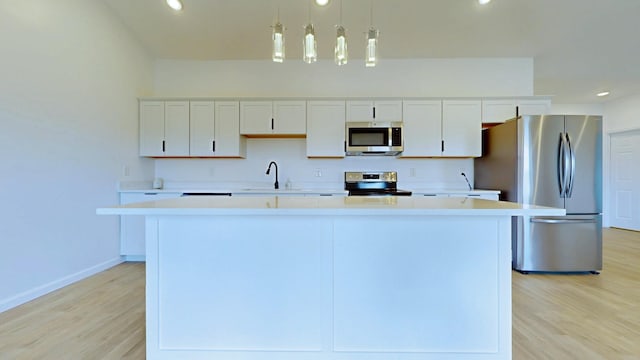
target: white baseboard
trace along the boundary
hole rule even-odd
[[[123,255],[121,256],[124,262],[145,262],[146,260],[146,256],[144,255]]]
[[[35,288],[23,292],[7,299],[0,299],[0,313],[13,308],[56,290],[93,275],[117,265],[123,262],[121,258],[116,258],[80,271]]]

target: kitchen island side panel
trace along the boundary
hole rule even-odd
[[[240,359],[244,360],[299,359],[305,360],[344,359],[404,360],[447,359],[511,359],[510,217],[506,216],[249,216],[147,216],[147,222],[147,268],[147,359]]]

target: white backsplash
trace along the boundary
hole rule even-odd
[[[275,178],[273,168],[270,176],[265,174],[269,161],[276,161],[279,169],[279,181],[281,189],[289,179],[293,188],[330,189],[343,189],[345,171],[398,171],[398,187],[404,189],[467,189],[467,185],[460,173],[464,171],[473,185],[473,159],[404,159],[393,157],[378,156],[368,157],[363,156],[347,157],[343,159],[310,159],[306,157],[306,139],[247,139],[247,159],[155,159],[155,176],[163,178],[166,187],[201,187],[215,185],[249,187],[271,187]]]

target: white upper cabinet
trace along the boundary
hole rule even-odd
[[[402,100],[388,100],[366,101],[356,100],[354,101],[347,101],[346,117],[346,121],[351,122],[376,121],[382,121],[386,122],[403,120],[403,109]]]
[[[481,149],[482,113],[480,100],[444,100],[442,112],[442,156],[449,157],[474,157],[481,156]]]
[[[438,100],[408,100],[403,102],[403,124],[404,150],[401,155],[403,157],[438,157],[442,155],[441,145],[442,135],[442,101]]]
[[[307,150],[307,157],[345,157],[344,147],[345,135],[345,101],[309,101],[307,104],[307,136],[306,140]]]
[[[240,133],[244,135],[306,135],[306,101],[240,101]]]
[[[517,103],[515,99],[503,99],[499,100],[482,100],[482,119],[483,123],[500,123],[504,122],[509,119],[516,117],[516,111]]]
[[[246,138],[240,135],[240,113],[238,101],[215,101],[215,133],[214,156],[221,157],[246,157]]]
[[[239,133],[239,102],[235,101],[191,101],[190,106],[191,110],[190,117],[190,155],[196,157],[244,157],[246,154],[246,140]]]
[[[516,112],[520,115],[542,115],[550,113],[551,101],[549,98],[526,99],[516,98],[508,99],[487,99],[482,101],[482,119],[483,123],[501,123],[512,118],[516,117]]]
[[[215,128],[215,107],[213,101],[190,101],[190,156],[214,156],[216,135]]]
[[[519,99],[518,102],[518,109],[519,115],[541,115],[550,114],[551,108],[551,99]]]
[[[160,157],[185,156],[189,156],[189,101],[140,101],[140,155],[145,156]]]

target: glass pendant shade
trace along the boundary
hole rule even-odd
[[[366,49],[365,64],[366,67],[375,67],[377,63],[377,56],[378,30],[372,28],[368,32]]]
[[[314,28],[312,24],[308,24],[305,28],[305,33],[303,41],[303,61],[307,63],[312,63],[317,61],[317,45]]]
[[[272,39],[273,43],[272,59],[274,62],[283,63],[285,56],[285,41],[283,31],[284,30],[283,25],[278,21],[273,28],[273,35]]]
[[[342,65],[347,64],[348,60],[348,52],[346,34],[344,27],[338,25],[337,32],[335,50],[335,63],[338,65]]]

